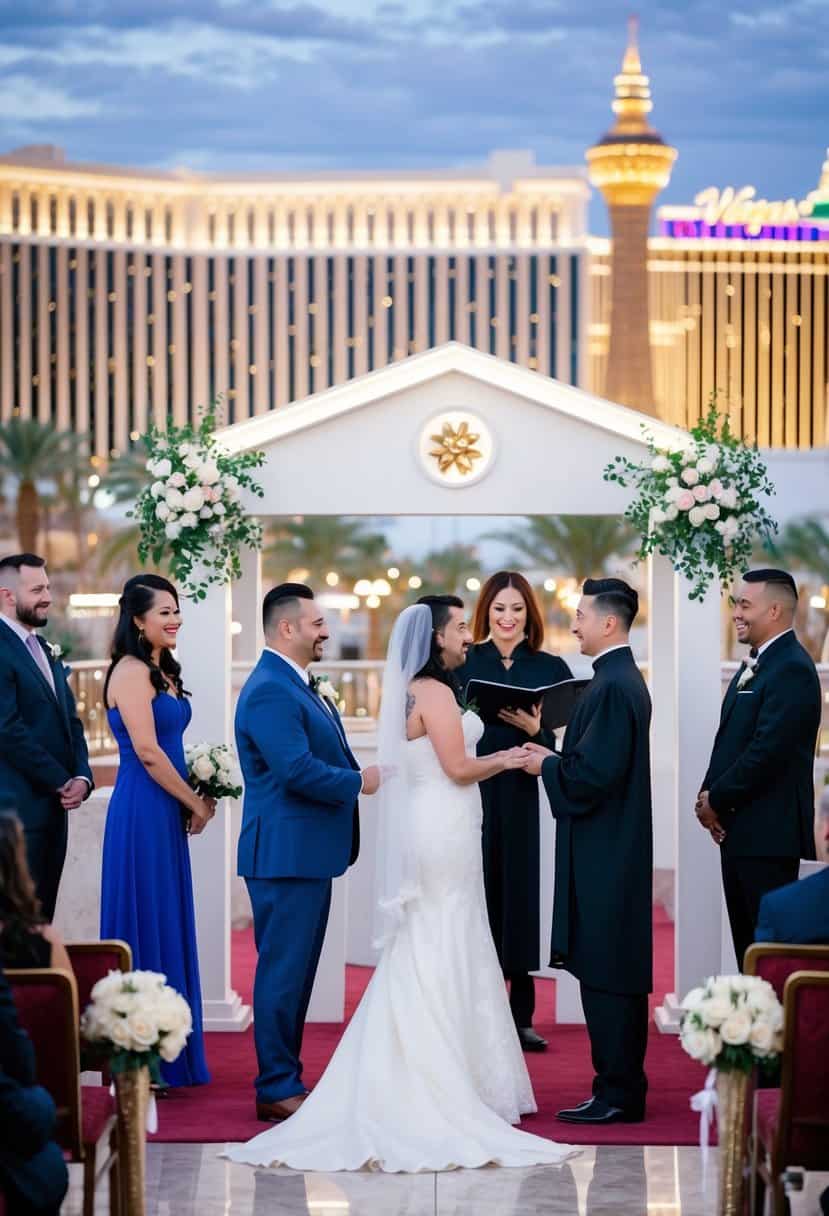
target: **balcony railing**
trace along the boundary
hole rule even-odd
[[[379,712],[384,664],[382,660],[334,660],[321,663],[315,669],[318,674],[327,676],[338,691],[341,710],[349,731],[368,729],[374,724]],[[72,663],[70,680],[87,738],[90,754],[97,756],[115,753],[117,748],[109,729],[103,699],[103,687],[108,660],[91,660]],[[820,752],[829,760],[829,664],[819,664],[818,668],[823,694],[823,719],[820,740]],[[232,687],[234,700],[253,666],[251,662],[234,662],[232,669]],[[739,664],[725,661],[722,665],[723,693]],[[642,664],[643,670],[647,673],[647,664]]]

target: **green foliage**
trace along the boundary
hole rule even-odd
[[[265,454],[257,451],[231,454],[222,449],[215,438],[217,402],[197,425],[171,426],[164,433],[153,427],[144,442],[148,452],[147,473],[156,480],[142,488],[128,517],[137,519],[140,530],[138,553],[143,564],[150,556],[156,565],[166,561],[171,576],[181,584],[186,594],[203,601],[211,584],[225,584],[241,576],[240,548],[262,548],[262,526],[247,514],[241,502],[242,491],[263,498],[264,492],[252,477],[252,470],[262,466]]]
[[[604,479],[636,490],[636,495],[624,514],[641,538],[636,558],[643,560],[655,552],[667,556],[674,568],[691,582],[690,599],[701,600],[715,578],[725,590],[750,562],[757,540],[769,544],[778,526],[761,502],[761,497],[775,492],[760,454],[731,433],[728,418],[720,419],[713,394],[707,415],[692,428],[680,448],[661,451],[645,431],[650,457],[639,465],[620,455],[604,468]]]
[[[622,557],[631,551],[635,537],[634,531],[625,521],[609,516],[585,516],[562,515],[558,516],[526,516],[524,530],[494,533],[491,538],[511,542],[516,552],[510,563],[516,567],[526,563],[537,569],[560,569],[581,583],[587,578],[604,575],[611,557]]]

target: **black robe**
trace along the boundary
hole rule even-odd
[[[504,772],[482,783],[484,876],[490,925],[504,974],[524,974],[540,968],[540,900],[539,881],[540,859],[537,780],[518,770]],[[471,646],[465,666],[458,673],[464,691],[472,678],[531,688],[572,678],[567,664],[560,658],[544,652],[533,652],[524,641],[514,649],[510,669],[505,668],[496,645],[490,641]],[[528,736],[518,728],[504,723],[487,727],[476,751],[481,757],[528,742]],[[550,746],[554,744],[542,731],[534,741]]]
[[[551,964],[563,966],[589,987],[615,993],[642,994],[652,991],[652,819],[649,733],[652,700],[628,647],[612,650],[595,661],[595,676],[583,695],[566,730],[561,756],[549,757],[542,766],[542,775],[557,825],[555,881]]]

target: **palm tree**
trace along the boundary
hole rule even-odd
[[[790,522],[772,547],[773,551],[793,566],[815,576],[822,587],[829,585],[829,528],[819,517],[809,516]],[[809,596],[801,594],[797,614],[797,628],[802,637],[807,638]],[[813,644],[812,648],[814,655],[820,655],[825,636],[809,639]]]
[[[57,432],[50,426],[31,419],[14,418],[0,426],[0,474],[11,476],[17,484],[16,513],[16,526],[21,550],[29,552],[36,550],[41,526],[41,503],[39,483],[47,482],[55,485],[68,464],[79,459],[83,444],[82,438],[69,432]]]
[[[475,545],[457,543],[429,553],[424,558],[422,564],[423,585],[418,594],[456,594],[463,595],[467,592],[466,583],[468,578],[477,578],[481,573],[481,563]]]
[[[110,494],[114,502],[121,505],[132,505],[147,484],[148,476],[146,467],[147,453],[141,446],[134,445],[121,454],[109,467],[101,488]],[[127,523],[111,534],[98,551],[98,567],[101,573],[106,573],[115,565],[123,561],[134,567],[143,565],[138,553],[138,545],[141,530],[137,524]]]
[[[283,580],[293,570],[307,571],[303,578],[317,585],[324,583],[327,574],[333,572],[347,579],[372,576],[373,569],[380,564],[387,550],[387,538],[382,532],[372,531],[368,522],[356,517],[299,516],[274,521],[264,553],[264,569],[269,576]]]
[[[616,517],[560,515],[556,516],[526,516],[526,530],[495,533],[489,538],[511,542],[516,554],[510,559],[513,565],[528,564],[537,569],[563,571],[581,583],[587,578],[603,575],[611,558],[628,556],[632,551],[635,533],[625,520]]]

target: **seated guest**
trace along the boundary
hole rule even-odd
[[[25,839],[21,823],[15,814],[3,811],[0,815],[0,964],[7,968],[55,967],[72,973],[72,966],[60,936],[52,926],[45,923],[35,891],[35,886],[27,865]]]
[[[816,874],[778,889],[765,895],[760,904],[756,940],[762,942],[777,942],[803,944],[829,944],[829,866]],[[818,820],[824,855],[829,861],[829,785],[824,788],[819,805]]]
[[[7,1211],[15,1216],[57,1216],[68,1187],[68,1173],[61,1149],[52,1139],[55,1122],[55,1106],[49,1094],[35,1083],[35,1061],[31,1042],[19,1025],[7,979],[0,969],[0,1194],[5,1195]]]

